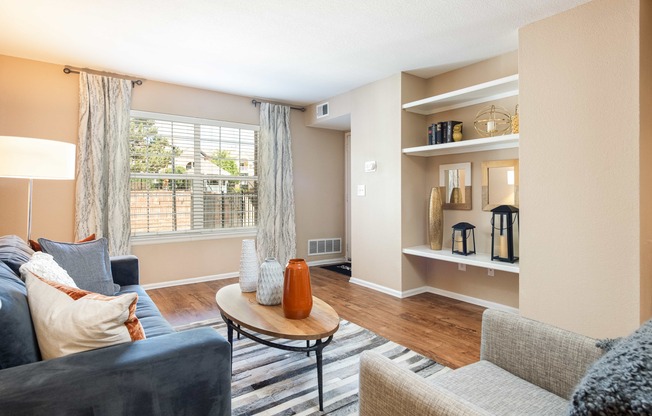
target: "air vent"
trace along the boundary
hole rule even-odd
[[[325,117],[329,115],[329,104],[330,103],[327,102],[320,104],[319,103],[316,107],[316,118],[320,118]]]
[[[320,239],[308,240],[308,255],[317,255],[338,253],[342,253],[341,242],[341,238],[329,238],[327,239]]]

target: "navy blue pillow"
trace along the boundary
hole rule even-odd
[[[40,353],[32,322],[28,304],[25,284],[12,271],[6,264],[0,261],[0,369],[8,368],[38,361],[40,360]]]
[[[93,241],[78,243],[71,243],[57,242],[39,237],[38,241],[44,253],[52,255],[57,264],[66,270],[79,288],[85,290],[109,296],[113,295],[121,288],[113,282],[110,259],[108,249],[108,240],[103,237]]]
[[[17,276],[20,276],[19,269],[21,265],[29,261],[34,252],[24,240],[15,235],[8,235],[0,237],[0,261],[4,262]]]

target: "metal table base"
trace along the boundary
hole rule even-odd
[[[333,337],[332,335],[325,340],[317,339],[313,345],[310,345],[310,341],[306,339],[306,347],[290,346],[276,343],[266,340],[246,331],[238,324],[228,318],[224,314],[220,314],[227,325],[227,332],[228,342],[232,345],[231,354],[233,354],[233,331],[238,332],[238,338],[242,335],[254,341],[267,346],[288,351],[299,352],[306,352],[308,356],[314,351],[316,355],[317,372],[318,380],[319,404],[319,410],[323,412],[323,379],[322,370],[323,366],[322,357],[322,351],[331,341]]]

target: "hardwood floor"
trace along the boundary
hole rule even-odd
[[[350,283],[347,276],[312,266],[311,275],[313,294],[330,304],[342,318],[353,322],[397,343],[405,346],[449,367],[456,368],[479,360],[480,339],[482,307],[428,293],[401,299]],[[173,326],[221,317],[215,301],[215,294],[219,288],[238,282],[235,278],[187,285],[148,290],[148,292],[165,317]]]

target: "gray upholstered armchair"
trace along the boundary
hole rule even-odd
[[[523,415],[527,414],[548,415],[566,414],[572,392],[591,365],[602,355],[603,351],[595,346],[596,340],[513,314],[488,309],[483,316],[481,354],[481,361],[435,377],[428,381],[407,370],[400,368],[378,353],[365,352],[361,359],[360,384],[360,416],[392,415]]]

